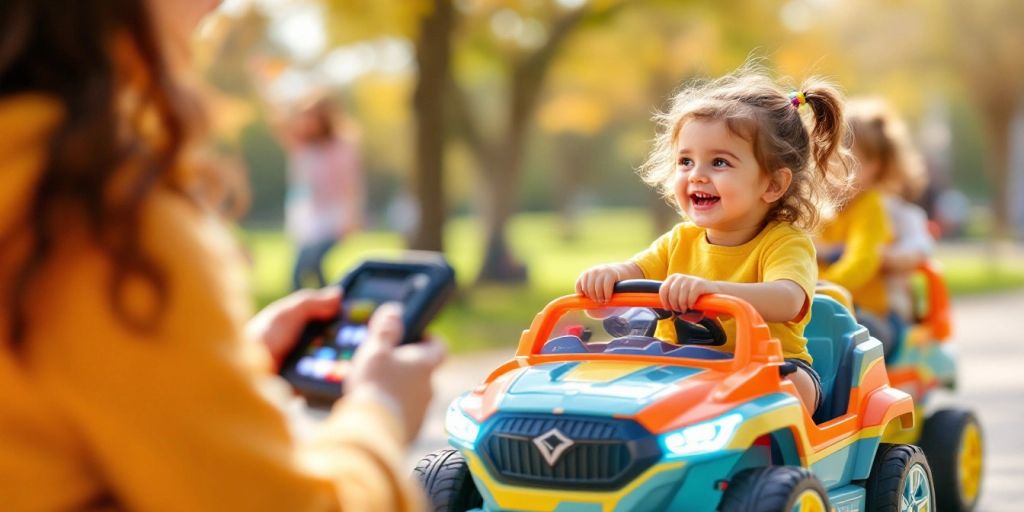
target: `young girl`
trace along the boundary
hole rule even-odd
[[[896,340],[904,324],[913,321],[912,296],[909,289],[908,277],[933,251],[934,241],[928,229],[926,213],[912,202],[920,196],[927,184],[922,159],[911,143],[908,131],[903,123],[886,103],[878,99],[869,98],[851,101],[849,111],[850,124],[854,138],[853,152],[860,165],[861,173],[872,176],[883,196],[884,204],[893,235],[893,242],[885,248],[882,255],[882,269],[885,280],[889,322]]]
[[[687,311],[702,294],[721,293],[736,296],[752,304],[767,322],[772,335],[781,341],[785,357],[799,369],[790,376],[807,410],[813,413],[820,401],[820,379],[812,367],[803,332],[810,318],[810,303],[817,278],[814,247],[808,233],[845,192],[849,168],[842,144],[844,129],[841,96],[832,86],[815,78],[804,83],[797,92],[788,96],[758,70],[745,70],[703,85],[689,88],[676,95],[668,112],[658,117],[660,130],[654,150],[639,172],[644,181],[658,189],[686,219],[627,262],[602,265],[586,270],[576,281],[577,292],[603,303],[610,297],[616,281],[640,278],[663,280],[660,295],[664,304],[675,311]],[[667,323],[658,327],[657,337],[674,341],[675,332]],[[723,350],[732,350],[735,325],[724,323],[729,340]],[[805,127],[800,111],[809,111],[814,129]]]

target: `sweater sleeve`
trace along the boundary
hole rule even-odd
[[[111,264],[84,243],[56,255],[53,261],[68,264],[68,270],[50,272],[40,288],[46,304],[33,311],[61,311],[60,322],[34,314],[32,363],[40,377],[40,384],[81,439],[83,464],[102,477],[107,498],[123,508],[154,511],[203,510],[389,510],[417,510],[421,499],[400,466],[405,433],[386,408],[370,403],[340,403],[314,437],[305,443],[294,436],[276,399],[283,383],[266,371],[268,355],[258,344],[244,342],[242,332],[249,312],[243,284],[245,270],[224,227],[203,221],[201,215],[185,201],[165,197],[153,202],[143,226],[145,243],[166,275],[167,301],[155,329],[129,328],[112,309],[108,288]],[[132,282],[124,291],[129,310],[145,312],[154,301],[150,289]]]
[[[859,288],[864,285],[880,272],[884,248],[891,238],[891,230],[880,194],[872,192],[853,205],[853,209],[842,214],[849,217],[849,226],[844,244],[843,254],[837,262],[822,271],[820,277],[852,290]]]

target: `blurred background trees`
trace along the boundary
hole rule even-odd
[[[218,91],[213,117],[226,149],[241,154],[250,171],[254,199],[244,226],[272,228],[280,224],[284,177],[282,152],[271,140],[252,83],[254,60],[272,79],[271,93],[285,103],[314,88],[326,88],[342,100],[359,130],[371,191],[372,217],[379,227],[404,230],[410,247],[437,250],[451,245],[444,237],[447,219],[480,217],[480,281],[516,281],[528,274],[507,238],[508,220],[518,211],[558,211],[561,236],[573,238],[579,217],[598,208],[629,207],[647,209],[663,226],[675,217],[631,172],[645,157],[653,131],[650,116],[684,80],[727,73],[753,56],[796,83],[810,74],[826,75],[841,84],[849,95],[881,95],[900,109],[912,124],[938,186],[963,191],[971,203],[988,209],[968,232],[1020,233],[1014,217],[1014,199],[1024,190],[1024,170],[1014,166],[1013,152],[1024,154],[1022,108],[1024,89],[1024,3],[1013,0],[862,0],[673,1],[647,0],[229,0],[200,33],[197,51],[203,71]]]

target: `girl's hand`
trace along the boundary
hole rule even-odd
[[[684,312],[691,309],[701,295],[721,292],[717,282],[685,274],[671,274],[664,280],[659,292],[662,303],[670,310]]]
[[[577,293],[600,303],[606,303],[612,296],[615,283],[624,278],[619,271],[616,264],[603,264],[591,268],[584,271],[576,281],[575,288]]]

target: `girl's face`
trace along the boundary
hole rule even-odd
[[[874,187],[880,172],[881,164],[879,159],[875,158],[870,158],[867,156],[854,145],[853,151],[853,155],[859,164],[856,168],[856,180],[855,185],[857,190],[865,190]]]
[[[694,223],[707,229],[710,242],[717,235],[732,233],[749,233],[751,238],[759,231],[772,203],[780,198],[790,182],[784,175],[782,181],[769,179],[756,160],[751,142],[733,133],[723,120],[707,119],[695,119],[686,122],[680,129],[677,139],[677,161],[674,186],[675,198],[680,209]],[[739,243],[746,242],[741,235]]]

